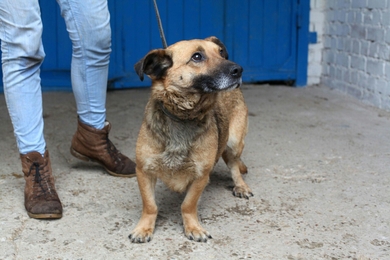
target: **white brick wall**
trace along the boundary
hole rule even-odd
[[[319,84],[321,79],[322,71],[322,51],[324,46],[323,43],[323,36],[324,32],[323,32],[325,17],[325,12],[324,14],[325,6],[325,0],[310,0],[311,11],[310,12],[310,19],[309,30],[312,32],[317,32],[317,43],[309,45],[308,71],[308,85]]]
[[[309,46],[308,84],[316,84],[321,83],[329,87],[338,89],[346,93],[373,105],[390,111],[390,0],[311,0],[310,31],[317,31],[319,43]]]

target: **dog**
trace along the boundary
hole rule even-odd
[[[197,204],[202,193],[209,181],[210,173],[221,156],[230,170],[235,185],[233,195],[249,199],[253,194],[241,175],[247,173],[247,167],[240,159],[244,146],[244,139],[247,133],[248,119],[248,111],[241,90],[243,68],[237,64],[228,60],[228,54],[225,45],[217,38],[213,36],[203,40],[197,39],[178,42],[164,49],[152,50],[133,67],[142,81],[146,75],[152,79],[151,95],[145,109],[145,113],[136,144],[136,174],[143,204],[142,215],[136,227],[129,236],[130,240],[135,243],[149,242],[152,238],[158,211],[155,199],[155,185],[158,177],[173,191],[186,193],[181,209],[185,235],[191,240],[206,242],[212,236],[200,225],[197,214]]]

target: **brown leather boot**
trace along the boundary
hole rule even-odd
[[[73,156],[82,160],[96,162],[102,165],[108,173],[114,176],[127,177],[135,177],[135,163],[127,157],[119,152],[111,141],[109,140],[108,135],[112,125],[106,121],[104,128],[100,130],[90,127],[78,120],[78,125],[77,130],[73,137],[70,151]]]
[[[46,151],[43,158],[39,152],[31,152],[25,155],[20,155],[22,163],[22,169],[26,183],[25,188],[25,207],[30,217],[40,219],[44,218],[47,219],[54,219],[62,217],[62,205],[55,189],[54,179],[52,175],[52,169],[48,151]]]

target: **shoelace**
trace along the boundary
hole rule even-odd
[[[29,170],[28,177],[31,173],[35,166],[34,183],[33,187],[37,187],[38,185],[40,191],[36,194],[36,197],[44,196],[49,195],[49,196],[51,195],[50,190],[48,195],[47,192],[48,190],[44,188],[44,187],[42,184],[43,180],[44,182],[47,176],[42,176],[40,170],[41,172],[41,168],[38,162],[33,162]]]
[[[107,146],[107,150],[111,158],[112,157],[115,161],[116,163],[121,162],[120,156],[119,155],[120,153],[108,138],[108,135],[106,138]]]

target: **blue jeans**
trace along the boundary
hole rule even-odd
[[[36,151],[44,154],[46,145],[43,133],[44,124],[42,114],[42,101],[40,71],[40,67],[45,57],[45,53],[42,43],[42,24],[38,0],[0,0],[0,33],[4,92],[10,117],[13,125],[18,147],[21,154]],[[101,130],[104,126],[106,111],[105,106],[109,59],[111,51],[111,38],[110,17],[106,0],[57,0],[66,23],[67,30],[72,43],[71,80],[77,107],[77,112],[81,122]]]

